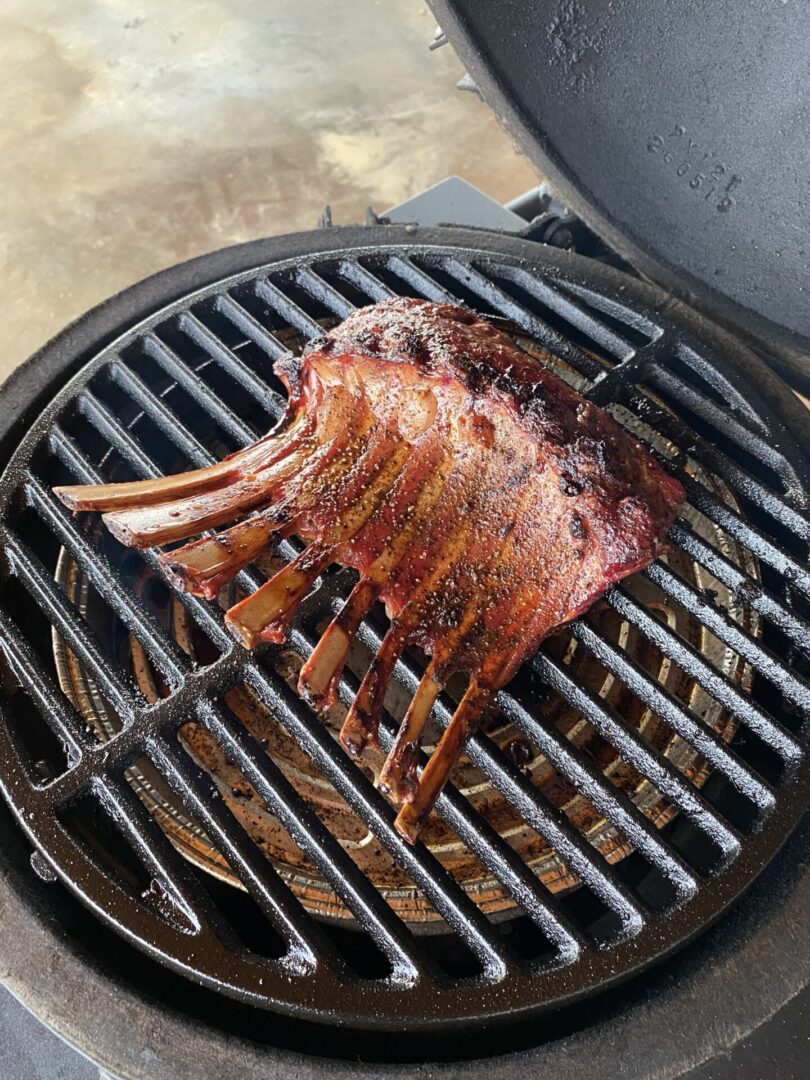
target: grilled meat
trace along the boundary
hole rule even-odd
[[[382,599],[391,622],[346,718],[340,741],[355,756],[377,741],[378,720],[391,673],[406,646],[418,646],[431,658],[382,771],[380,784],[401,806],[396,827],[414,843],[471,732],[493,697],[548,634],[585,610],[615,582],[647,565],[659,552],[684,490],[605,412],[587,401],[513,344],[507,335],[464,308],[409,299],[394,299],[357,311],[298,358],[287,357],[275,366],[289,390],[288,410],[277,430],[215,466],[173,477],[125,484],[56,489],[64,502],[75,510],[102,510],[107,527],[122,543],[143,548],[171,544],[236,521],[226,529],[165,552],[160,558],[167,575],[181,588],[211,598],[278,535],[296,534],[310,543],[293,562],[227,612],[226,623],[245,646],[282,641],[295,612],[319,574],[334,562],[356,568],[360,579],[300,673],[299,692],[317,708],[333,700],[352,638],[375,599]],[[452,674],[468,674],[467,690],[423,773],[417,778],[417,750],[434,703]]]

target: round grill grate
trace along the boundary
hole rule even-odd
[[[187,975],[254,1003],[334,1023],[423,1029],[546,1007],[599,988],[665,954],[712,920],[766,863],[808,802],[803,721],[809,703],[806,471],[800,450],[724,349],[645,287],[578,259],[514,244],[514,251],[473,249],[467,237],[426,245],[397,230],[377,231],[373,247],[299,238],[300,254],[207,285],[157,311],[96,355],[35,419],[0,480],[0,515],[6,563],[0,611],[6,693],[0,726],[0,783],[22,826],[61,879],[129,939]],[[410,850],[392,829],[393,811],[374,788],[373,772],[348,760],[335,741],[338,714],[322,725],[290,689],[295,670],[348,588],[346,571],[327,572],[304,606],[288,646],[248,656],[223,630],[220,606],[170,594],[156,574],[153,555],[122,550],[91,517],[72,519],[49,494],[52,483],[140,477],[207,463],[267,430],[283,406],[271,362],[358,306],[395,292],[462,302],[508,323],[524,349],[537,342],[554,355],[557,373],[612,412],[688,486],[689,506],[671,529],[672,552],[546,645],[503,694],[452,780],[422,845]],[[367,621],[340,693],[347,702],[385,625],[381,612]],[[384,741],[420,676],[420,657],[400,663]],[[237,588],[255,589],[270,566],[245,572]],[[452,712],[452,693],[433,716],[437,735]],[[273,558],[290,558],[296,542],[285,541]]]

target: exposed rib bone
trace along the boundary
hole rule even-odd
[[[451,721],[425,767],[413,799],[402,807],[395,821],[398,832],[410,842],[414,843],[460,755],[466,741],[492,697],[494,692],[492,687],[480,685],[476,680],[472,680]]]
[[[377,745],[379,719],[386,690],[395,665],[407,643],[415,621],[413,617],[393,622],[386,633],[376,654],[360,685],[358,692],[341,729],[340,742],[354,756],[359,756],[366,747]]]
[[[337,439],[310,452],[306,445],[288,456],[281,456],[270,467],[258,472],[242,472],[236,480],[221,488],[152,506],[142,506],[133,510],[118,510],[104,514],[103,519],[112,534],[124,545],[139,547],[159,546],[194,535],[230,521],[273,497],[279,484],[307,461],[312,464],[314,459],[323,463],[346,448],[350,440],[348,432],[344,432]]]
[[[298,692],[312,707],[319,709],[330,705],[334,702],[337,687],[351,643],[363,618],[371,607],[379,594],[382,583],[376,581],[370,575],[361,579],[355,586],[338,614],[322,634],[315,648],[301,670],[298,683]]]
[[[273,534],[281,530],[288,529],[291,521],[289,505],[283,502],[277,506],[269,508],[222,532],[165,553],[159,558],[165,572],[172,581],[188,592],[214,599],[225,585],[233,579],[238,572],[261,555]]]
[[[444,685],[435,675],[435,663],[431,662],[420,681],[380,774],[379,787],[399,803],[412,801],[417,792],[417,762],[419,745],[436,700]]]
[[[505,553],[513,546],[513,532],[502,535],[491,533],[477,539],[477,545],[490,569],[465,590],[468,597],[465,608],[454,626],[448,628],[419,686],[380,774],[380,786],[398,802],[412,801],[416,794],[418,752],[422,736],[436,698],[449,677],[459,666],[459,655],[469,636],[480,630],[482,612],[499,593],[498,575]],[[488,494],[498,478],[485,475],[481,479],[482,492],[476,503],[476,516],[487,521],[491,502]],[[523,504],[531,495],[524,492],[514,508],[519,516],[523,509]]]
[[[280,642],[284,640],[290,622],[298,607],[312,587],[317,577],[332,562],[333,550],[314,543],[288,565],[284,567],[259,589],[229,610],[226,616],[226,623],[247,648],[253,648],[259,641]]]
[[[120,542],[135,547],[157,546],[184,539],[234,519],[275,497],[277,485],[304,466],[312,473],[332,462],[335,457],[356,451],[373,427],[373,417],[364,398],[352,400],[343,387],[331,386],[317,392],[316,396],[328,425],[320,436],[314,418],[293,419],[288,430],[277,438],[266,438],[232,457],[225,477],[209,490],[206,477],[210,470],[195,471],[196,482],[203,481],[202,492],[193,484],[185,496],[167,501],[165,489],[148,505],[143,494],[133,508],[115,510],[104,515],[104,522]]]
[[[424,616],[425,608],[432,603],[434,592],[447,585],[464,554],[468,542],[469,521],[454,523],[457,531],[448,537],[442,529],[438,538],[432,544],[429,539],[420,553],[420,561],[416,561],[419,577],[409,580],[410,596],[406,605],[390,626],[362,682],[354,702],[343,724],[339,740],[356,757],[366,746],[377,746],[379,720],[388,683],[394,668],[414,629]],[[447,484],[448,488],[456,477],[451,477]]]
[[[212,598],[245,566],[259,556],[266,546],[272,534],[280,529],[288,533],[298,518],[321,500],[332,484],[340,479],[356,456],[363,456],[364,429],[360,437],[345,440],[339,448],[332,444],[329,451],[330,461],[325,466],[323,455],[311,454],[293,475],[278,482],[272,490],[280,502],[219,533],[165,553],[161,558],[167,574],[185,589]]]
[[[305,436],[313,428],[313,423],[305,417],[282,434],[270,433],[243,450],[228,456],[219,463],[172,476],[115,484],[62,486],[54,488],[54,493],[73,511],[108,511],[154,505],[189,495],[197,495],[225,485],[248,470],[258,470],[272,465],[275,460],[292,452],[300,446]]]
[[[394,439],[387,438],[369,446],[358,464],[354,482],[363,494],[356,500],[349,499],[349,507],[341,518],[325,532],[322,540],[313,545],[253,594],[230,610],[226,619],[228,627],[250,648],[258,641],[278,642],[283,640],[290,621],[317,577],[334,559],[336,550],[362,528],[395,481],[408,454],[408,448]],[[376,473],[376,478],[369,484],[368,477]]]

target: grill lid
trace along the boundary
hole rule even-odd
[[[807,44],[810,35],[810,10],[805,4],[740,4],[730,0],[684,5],[662,0],[554,0],[546,5],[514,0],[507,7],[482,0],[431,0],[435,16],[467,68],[478,91],[564,201],[633,265],[807,379],[810,348],[810,139],[810,85]]]

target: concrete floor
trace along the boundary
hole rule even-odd
[[[536,183],[535,174],[476,97],[453,89],[462,70],[450,47],[428,52],[435,20],[418,0],[192,0],[171,5],[157,0],[4,0],[0,13],[0,274],[5,299],[0,311],[0,378],[61,327],[100,300],[152,272],[205,251],[261,236],[313,227],[325,201],[331,203],[336,223],[360,221],[367,204],[381,211],[452,173],[461,175],[501,201]]]

